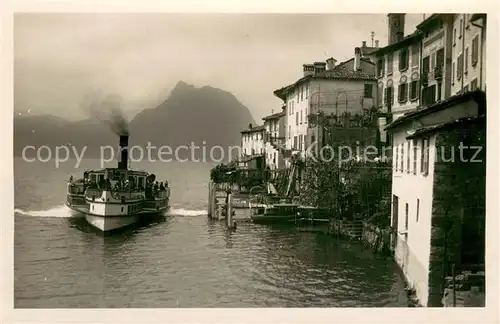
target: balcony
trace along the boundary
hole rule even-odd
[[[441,80],[443,77],[443,67],[441,66],[435,66],[434,69],[434,79],[439,80]]]

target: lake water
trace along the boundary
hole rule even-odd
[[[70,175],[80,176],[84,168],[99,168],[99,160],[84,160],[79,170],[74,169],[75,161],[69,161],[56,168],[54,163],[28,162],[15,158],[15,188],[14,303],[16,308],[221,307],[391,307],[406,306],[407,301],[403,283],[393,260],[377,255],[355,242],[346,241],[321,233],[300,232],[292,227],[273,227],[241,222],[236,231],[228,231],[222,223],[207,219],[207,186],[211,164],[187,162],[157,163],[137,163],[132,167],[155,173],[159,181],[168,180],[171,188],[171,210],[168,215],[147,225],[122,232],[117,235],[103,236],[95,232],[80,218],[71,217],[65,206],[66,182]]]

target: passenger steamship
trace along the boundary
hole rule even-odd
[[[120,145],[121,157],[117,168],[109,168],[85,171],[82,178],[74,180],[71,176],[67,186],[67,198],[66,205],[76,212],[84,214],[87,222],[101,231],[106,232],[129,226],[148,216],[163,214],[168,210],[169,206],[170,189],[167,182],[158,184],[155,175],[142,171],[128,169],[128,135],[120,135]]]

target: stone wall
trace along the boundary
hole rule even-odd
[[[442,131],[436,136],[436,146],[438,154],[435,166],[432,219],[430,260],[429,267],[429,296],[427,306],[432,307],[442,307],[442,299],[445,286],[445,277],[450,274],[451,264],[460,264],[466,262],[480,263],[484,256],[484,244],[485,186],[486,173],[485,164],[486,145],[485,122],[464,124],[459,127]],[[481,151],[476,155],[477,149],[462,149],[462,156],[459,148],[461,143],[467,147],[482,147]],[[481,162],[471,162],[472,157]],[[469,224],[482,224],[478,226],[472,226]],[[454,160],[450,160],[454,153]],[[469,252],[468,257],[464,251]]]
[[[391,236],[393,232],[391,228],[383,229],[377,227],[373,225],[368,223],[363,223],[362,239],[363,243],[373,249],[375,252],[380,253],[387,254],[391,253]]]

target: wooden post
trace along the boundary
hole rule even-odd
[[[211,215],[212,219],[215,218],[216,218],[216,203],[217,199],[216,194],[216,185],[212,183],[211,190]]]
[[[208,186],[208,217],[211,218],[212,218],[212,210],[213,210],[212,206],[214,202],[213,201],[213,189],[212,191],[213,186],[213,182],[211,181],[209,181]]]
[[[226,219],[226,223],[229,229],[234,227],[234,222],[232,212],[233,212],[232,203],[232,195],[229,191],[227,198],[227,202]]]

